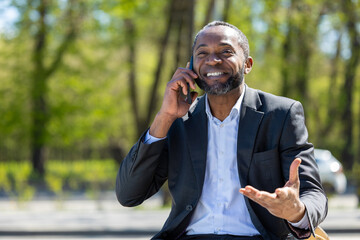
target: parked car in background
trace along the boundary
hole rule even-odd
[[[327,194],[341,194],[345,192],[347,184],[347,180],[343,172],[343,168],[341,163],[333,156],[329,150],[319,149],[315,149],[315,158],[319,168],[320,177],[324,188]]]

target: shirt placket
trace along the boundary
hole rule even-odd
[[[226,135],[225,128],[225,124],[224,122],[220,122],[217,126],[217,135],[219,146],[218,144],[217,155],[217,176],[216,180],[217,188],[216,204],[215,225],[215,233],[219,233],[224,230],[223,222],[224,224],[223,210],[225,201],[224,201],[222,192],[224,189],[224,178],[223,174],[225,169],[224,168],[225,147],[225,139]]]

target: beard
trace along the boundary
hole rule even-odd
[[[204,90],[205,93],[212,95],[223,95],[240,86],[242,83],[244,79],[244,70],[245,64],[243,64],[243,65],[239,72],[229,77],[225,83],[222,83],[217,80],[211,85],[209,85],[202,77],[196,78],[195,81],[199,87],[200,89]]]

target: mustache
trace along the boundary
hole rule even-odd
[[[238,87],[243,82],[244,78],[244,69],[243,67],[240,71],[229,77],[225,83],[220,83],[218,82],[212,85],[207,84],[207,82],[201,77],[195,79],[196,84],[203,90],[207,93],[209,94],[216,95],[222,95]]]

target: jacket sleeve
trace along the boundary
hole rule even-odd
[[[327,198],[322,187],[316,162],[314,156],[314,149],[312,144],[308,142],[308,133],[305,125],[304,112],[301,103],[295,102],[291,107],[286,118],[281,137],[280,151],[282,162],[282,169],[285,179],[289,179],[289,169],[293,160],[298,157],[302,160],[299,170],[300,188],[299,192],[300,200],[304,203],[309,219],[310,226],[308,231],[301,230],[288,225],[291,232],[298,238],[308,238],[312,232],[314,235],[314,230],[326,217],[328,209],[327,202]]]
[[[116,196],[121,205],[130,207],[140,205],[145,200],[157,192],[166,180],[167,176],[168,155],[167,150],[167,138],[150,144],[144,144],[143,139],[147,131],[146,131],[138,141],[131,149],[128,154],[122,162],[119,169],[116,180]]]

